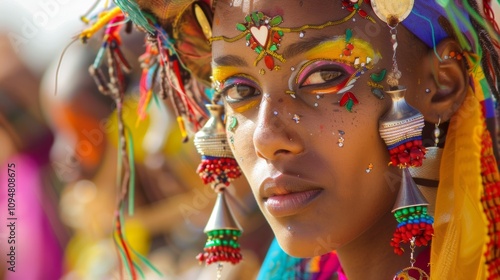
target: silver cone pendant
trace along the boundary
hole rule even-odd
[[[392,105],[389,111],[380,118],[379,123],[379,133],[387,146],[390,154],[390,165],[396,166],[401,168],[421,166],[425,155],[425,149],[422,144],[422,130],[424,126],[424,118],[422,114],[412,107],[406,102],[404,96],[407,89],[401,86],[396,90],[385,91],[392,98]]]
[[[214,230],[229,229],[237,230],[242,231],[241,227],[235,218],[231,210],[228,205],[225,197],[224,190],[219,192],[212,212],[208,222],[203,232],[209,232]]]
[[[402,173],[402,180],[400,189],[392,212],[402,209],[415,206],[425,206],[429,205],[429,204],[418,188],[411,175],[407,168],[403,168]]]
[[[243,259],[240,251],[240,245],[238,242],[239,237],[241,234],[241,229],[238,223],[234,218],[232,213],[225,200],[224,191],[220,191],[213,211],[207,225],[204,230],[207,235],[207,241],[203,250],[196,258],[201,262],[205,262],[207,265],[218,262],[229,262],[235,265]]]
[[[207,104],[206,107],[209,111],[210,117],[204,126],[195,134],[194,141],[195,146],[199,154],[203,156],[220,157],[232,158],[234,157],[227,141],[224,122],[222,118],[224,111],[223,105],[213,104]]]

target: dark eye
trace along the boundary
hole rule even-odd
[[[256,88],[258,87],[251,84],[254,84],[250,81],[248,81],[244,78],[240,77],[234,77],[236,78],[231,78],[227,80],[222,84],[224,84],[223,88],[221,92],[225,97],[227,102],[231,103],[232,102],[236,102],[241,101],[245,99],[260,95],[262,93]]]
[[[314,85],[322,84],[333,81],[344,74],[343,72],[335,70],[321,70],[311,74],[305,79],[301,85],[301,86]]]
[[[300,89],[304,89],[307,93],[316,94],[333,94],[341,92],[349,87],[352,87],[355,80],[352,76],[356,74],[356,69],[351,65],[332,60],[319,59],[315,60],[309,61],[302,66],[295,77],[296,86]]]

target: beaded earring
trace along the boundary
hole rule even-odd
[[[404,0],[396,2],[385,0],[372,0],[373,10],[380,19],[387,23],[390,30],[393,53],[392,62],[392,70],[386,77],[391,90],[385,92],[392,98],[392,108],[379,120],[379,131],[389,150],[391,160],[389,164],[399,167],[402,171],[402,179],[399,193],[394,206],[393,212],[398,224],[390,243],[396,254],[402,255],[404,251],[401,245],[409,242],[411,252],[410,265],[397,273],[394,279],[408,279],[410,272],[419,274],[421,280],[430,278],[422,269],[415,267],[414,250],[416,246],[426,246],[431,239],[433,232],[432,224],[434,219],[427,214],[427,207],[428,203],[419,190],[410,173],[408,167],[421,167],[425,154],[425,149],[422,144],[422,130],[424,126],[424,120],[423,115],[405,101],[406,87],[398,85],[401,74],[398,68],[396,57],[396,51],[398,46],[396,29],[399,23],[409,15],[413,7],[413,0]]]
[[[241,176],[241,172],[231,151],[226,136],[223,118],[224,109],[223,105],[215,104],[206,105],[210,115],[209,119],[202,129],[195,134],[194,144],[202,157],[202,161],[197,170],[198,173],[205,184],[210,184],[212,188],[217,194],[217,198],[214,208],[204,231],[207,235],[208,239],[205,245],[204,251],[197,256],[198,260],[207,264],[218,263],[219,267],[218,275],[222,267],[222,262],[229,262],[236,265],[242,258],[238,239],[241,234],[242,230],[234,216],[226,201],[226,189],[230,184],[231,181]],[[229,125],[236,127],[236,120]]]

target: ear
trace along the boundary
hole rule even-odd
[[[418,93],[409,98],[409,103],[416,108],[423,114],[426,121],[433,123],[444,122],[448,121],[460,106],[465,98],[467,90],[467,71],[465,58],[462,55],[462,50],[457,42],[451,39],[445,39],[437,45],[435,52],[432,48],[426,56],[421,68],[422,74],[418,89]]]

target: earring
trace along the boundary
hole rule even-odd
[[[393,212],[398,224],[390,243],[396,254],[402,255],[404,251],[401,245],[409,243],[412,251],[412,256],[415,246],[426,246],[432,237],[433,231],[433,218],[428,215],[427,209],[428,203],[418,188],[410,174],[409,167],[417,167],[421,166],[425,155],[425,149],[422,145],[422,129],[424,125],[423,115],[407,103],[404,98],[405,89],[401,86],[398,90],[386,91],[393,101],[391,109],[380,119],[379,126],[379,131],[389,150],[391,157],[390,165],[394,165],[402,169],[402,179],[399,193],[392,212]],[[423,272],[422,277],[428,276],[424,271],[413,266],[415,260],[411,257],[410,262],[411,266],[404,269],[395,276],[401,277],[415,270],[419,273]]]
[[[423,161],[421,167],[416,168],[410,167],[410,172],[412,177],[415,178],[424,179],[429,182],[434,181],[436,185],[438,184],[440,175],[439,174],[440,169],[440,165],[443,149],[438,147],[439,142],[439,138],[441,134],[441,131],[439,127],[441,122],[440,116],[438,122],[435,126],[433,134],[434,136],[434,146],[426,147],[425,159]]]
[[[205,184],[210,184],[217,194],[217,199],[208,222],[204,230],[208,237],[204,250],[196,258],[201,262],[205,262],[207,265],[215,262],[219,263],[219,274],[222,267],[221,262],[229,262],[236,265],[242,258],[238,239],[241,234],[242,230],[235,218],[225,199],[226,188],[229,186],[231,181],[241,176],[241,172],[231,151],[226,137],[224,123],[222,116],[224,112],[224,106],[216,104],[210,104],[206,106],[210,114],[210,118],[201,130],[195,134],[194,144],[202,157],[202,162],[198,167],[197,172]]]
[[[435,141],[434,147],[437,147],[439,143],[439,137],[441,132],[439,128],[440,123],[441,121],[441,117],[439,117],[438,122],[439,123],[435,124],[434,135],[434,143]]]
[[[410,267],[405,268],[398,273],[394,279],[408,279],[410,270],[420,274],[420,279],[429,278],[425,271],[414,266],[415,260],[413,256],[415,246],[426,246],[431,239],[433,232],[432,224],[434,219],[427,214],[427,207],[428,203],[417,187],[411,176],[408,167],[421,167],[425,154],[425,149],[422,144],[422,130],[424,126],[424,120],[423,115],[405,101],[406,88],[398,84],[402,74],[397,65],[396,52],[398,46],[396,29],[399,23],[409,15],[413,7],[413,1],[400,1],[398,5],[394,5],[392,1],[384,0],[371,0],[374,13],[389,26],[390,30],[393,53],[392,62],[392,69],[387,78],[387,82],[390,86],[390,90],[385,92],[392,98],[392,108],[379,120],[379,131],[387,146],[390,153],[391,160],[389,164],[399,167],[402,171],[402,179],[400,189],[392,212],[393,212],[398,224],[390,243],[396,254],[402,255],[404,251],[401,245],[409,243],[411,251]]]

